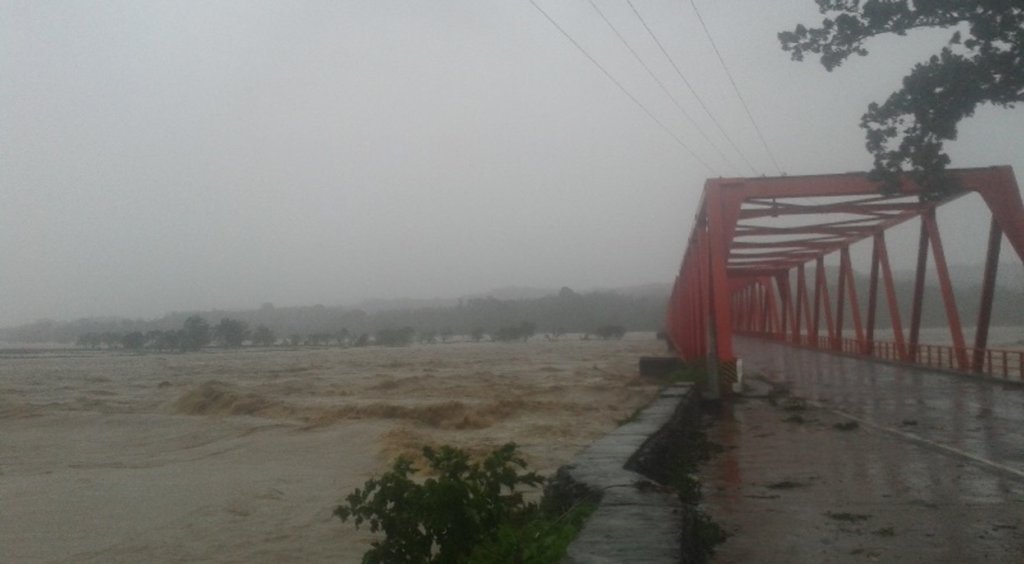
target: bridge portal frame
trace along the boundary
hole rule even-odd
[[[963,189],[937,202],[921,199],[922,187],[906,176],[898,194],[884,195],[866,173],[748,178],[707,179],[685,253],[670,298],[666,322],[667,334],[683,361],[710,361],[716,364],[735,364],[732,333],[752,334],[808,347],[998,376],[1024,378],[1024,353],[1017,353],[1016,368],[1011,370],[1013,352],[988,350],[987,342],[1001,243],[1004,235],[1024,265],[1024,203],[1011,166],[949,170]],[[973,347],[967,346],[934,210],[973,192],[980,196],[991,213],[982,291]],[[886,230],[915,219],[921,222],[908,334],[904,331],[885,236]],[[933,359],[933,346],[919,343],[928,254],[933,260],[953,345]],[[850,246],[866,239],[872,240],[867,308],[863,312],[854,280]],[[875,340],[880,281],[894,339],[890,342]],[[839,270],[834,305],[823,259],[838,252]],[[852,317],[853,338],[845,337],[846,313]],[[813,283],[808,281],[807,266],[813,267]]]

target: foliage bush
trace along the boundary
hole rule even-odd
[[[542,509],[539,504],[525,501],[521,488],[540,486],[545,480],[536,473],[525,471],[527,463],[516,453],[516,444],[508,443],[492,452],[481,461],[471,461],[467,452],[448,446],[422,449],[432,475],[421,482],[412,479],[417,470],[409,459],[399,456],[388,472],[365,483],[364,487],[355,489],[333,513],[343,521],[352,520],[357,527],[367,523],[372,532],[383,532],[385,538],[373,542],[363,557],[363,564],[438,564],[531,562],[557,562],[587,515],[587,508],[578,507],[560,515]]]
[[[542,510],[536,507],[526,513],[525,518],[502,525],[493,536],[478,545],[467,561],[471,564],[554,564],[560,562],[564,556],[568,546],[575,538],[588,518],[597,507],[592,503],[584,503],[575,506],[560,514]]]

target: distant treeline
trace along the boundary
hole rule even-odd
[[[64,343],[90,347],[147,348],[165,350],[193,349],[197,339],[209,344],[228,346],[279,344],[296,345],[329,345],[403,344],[414,341],[439,342],[455,339],[470,340],[524,340],[536,334],[557,338],[569,332],[604,338],[618,338],[626,331],[656,331],[662,329],[668,295],[667,286],[657,291],[628,295],[610,291],[578,293],[565,286],[555,294],[535,299],[497,299],[492,297],[465,299],[452,306],[396,309],[369,313],[363,310],[340,307],[275,307],[269,303],[256,310],[174,313],[155,320],[132,320],[120,318],[93,318],[67,322],[46,321],[0,330],[0,340],[12,343]],[[201,321],[205,330],[196,326]]]
[[[93,349],[110,349],[170,351],[196,351],[212,345],[227,348],[285,346],[328,346],[351,347],[380,346],[408,346],[417,341],[422,344],[433,344],[457,340],[478,342],[485,339],[493,341],[527,341],[536,334],[536,324],[524,322],[514,326],[503,327],[489,334],[479,327],[464,335],[458,335],[450,331],[437,332],[432,330],[418,332],[409,326],[381,329],[373,333],[354,333],[345,328],[333,333],[318,333],[304,336],[296,334],[281,337],[262,324],[251,330],[246,322],[226,317],[212,327],[202,316],[194,315],[186,319],[180,329],[137,331],[120,334],[114,332],[88,333],[79,336],[76,342],[77,346]],[[591,335],[603,339],[621,339],[626,331],[622,325],[605,325],[583,335],[583,339],[590,339]],[[555,341],[565,335],[557,331],[544,336]]]
[[[1019,278],[1011,279],[1012,273],[997,286],[990,324],[994,326],[1024,326],[1024,281]],[[979,283],[965,283],[962,276],[959,285],[954,286],[956,304],[964,327],[974,327],[980,305],[982,291]],[[943,327],[948,323],[941,293],[936,282],[925,285],[921,324],[925,327]],[[896,278],[894,286],[903,326],[908,327],[913,297],[914,279],[906,272],[904,276]],[[886,329],[891,327],[890,315],[885,295],[884,283],[879,280],[876,327]],[[866,316],[869,293],[869,277],[855,272],[854,280],[862,315]],[[831,270],[829,274],[830,295],[834,309],[837,299],[838,270]],[[813,299],[813,270],[808,270],[808,285],[809,298]],[[852,313],[847,299],[846,327],[852,327]],[[795,275],[791,281],[792,288],[796,288]]]
[[[402,308],[369,312],[355,308],[315,306],[301,307],[275,307],[269,303],[256,310],[172,313],[156,320],[134,320],[119,318],[91,318],[68,322],[43,321],[0,330],[0,341],[11,343],[58,343],[100,347],[143,347],[169,350],[183,348],[181,339],[187,318],[197,316],[210,325],[209,343],[229,345],[237,340],[230,326],[220,327],[224,319],[244,325],[244,344],[347,345],[385,343],[395,337],[387,331],[398,331],[410,341],[441,342],[456,338],[466,340],[521,340],[520,331],[557,338],[566,332],[604,337],[611,327],[631,331],[660,331],[664,324],[669,286],[647,287],[644,292],[624,293],[609,291],[578,293],[567,287],[544,297],[524,299],[473,298],[460,300],[454,305]],[[1024,280],[1012,277],[997,289],[991,323],[995,326],[1024,326]],[[956,299],[964,326],[974,326],[981,292],[979,286],[961,283],[957,288]],[[933,283],[926,287],[922,325],[926,327],[945,326],[946,319],[940,293]],[[897,278],[895,285],[904,326],[908,325],[913,281],[906,276]],[[879,288],[877,328],[891,327],[883,289]],[[861,308],[866,308],[868,292],[867,276],[854,275]],[[836,271],[829,272],[833,305],[836,300]]]

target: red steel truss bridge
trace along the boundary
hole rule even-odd
[[[713,361],[727,382],[736,365],[732,339],[734,334],[757,336],[797,346],[893,362],[911,364],[1013,380],[1024,380],[1024,351],[988,349],[988,335],[1003,237],[1024,265],[1024,207],[1016,179],[1010,166],[951,170],[963,190],[936,202],[921,199],[922,188],[907,177],[898,195],[880,194],[879,184],[863,173],[808,176],[708,179],[669,304],[665,328],[676,352],[685,361]],[[957,205],[957,201],[972,192],[981,197],[991,214],[978,220],[990,224],[984,270],[979,274],[982,292],[974,320],[958,308],[936,215],[936,208]],[[893,245],[917,244],[916,267],[909,316],[898,298],[888,249]],[[921,343],[922,312],[925,298],[941,300],[949,333],[948,344]],[[887,241],[887,230],[912,221],[920,225],[917,241]],[[854,265],[850,246],[861,242],[871,250],[868,264]],[[940,295],[924,295],[930,257]],[[869,272],[866,296],[858,293],[854,272]],[[975,325],[972,343],[965,341],[964,322]],[[838,271],[826,267],[826,258],[832,265],[838,257]]]

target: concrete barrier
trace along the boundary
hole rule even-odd
[[[548,489],[548,495],[567,506],[582,499],[589,499],[598,503],[598,507],[570,547],[563,562],[567,564],[584,564],[675,563],[688,561],[690,539],[683,538],[687,522],[691,517],[690,509],[683,506],[674,491],[664,486],[673,439],[682,436],[684,430],[699,424],[699,396],[692,384],[678,384],[667,388],[633,420],[591,444],[569,464],[560,468]]]

